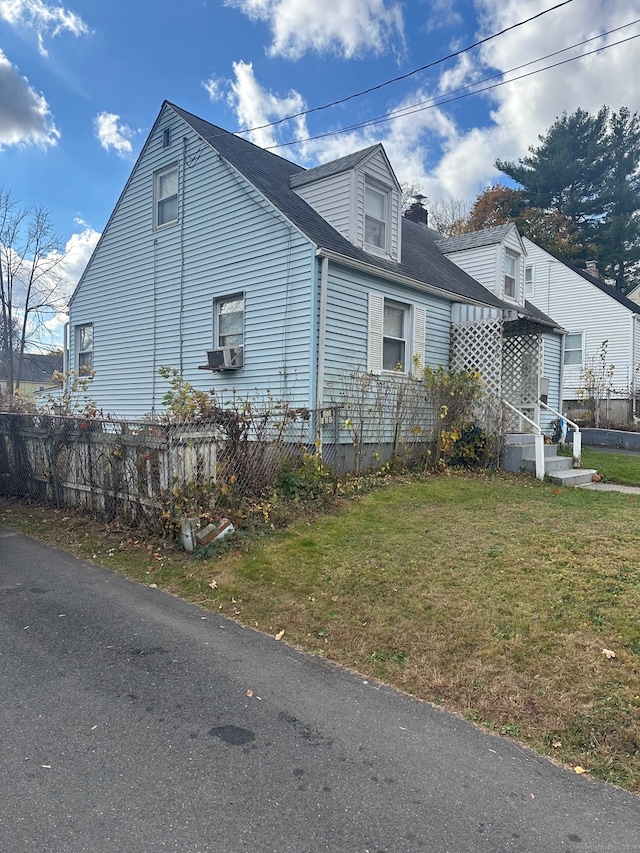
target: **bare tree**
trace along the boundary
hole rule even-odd
[[[10,397],[19,388],[26,344],[33,343],[47,313],[60,311],[64,306],[64,295],[62,287],[64,254],[60,251],[61,241],[54,231],[49,211],[40,206],[21,206],[9,192],[0,187],[0,305],[2,330],[1,335],[5,367],[7,392]],[[14,373],[14,352],[18,356]]]
[[[455,197],[446,197],[431,204],[429,210],[429,225],[444,236],[449,237],[458,236],[465,232],[471,206],[466,199]]]
[[[400,184],[402,194],[401,199],[402,207],[403,211],[408,209],[413,201],[416,199],[426,199],[426,196],[422,192],[422,188],[420,183],[412,180],[413,181],[405,181]]]

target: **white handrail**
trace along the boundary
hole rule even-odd
[[[535,469],[535,474],[538,479],[543,480],[545,475],[544,442],[544,438],[541,427],[505,399],[502,403],[534,428]]]
[[[537,424],[522,412],[506,400],[503,399],[503,404],[510,409],[522,419],[529,423],[533,427],[536,434],[541,433],[541,427]]]
[[[540,405],[553,414],[562,419],[573,428],[572,443],[572,448],[573,464],[574,468],[579,468],[581,465],[581,434],[579,426],[564,415],[557,411],[541,400],[539,400],[539,405]]]

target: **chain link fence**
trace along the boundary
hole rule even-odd
[[[640,414],[640,401],[632,396],[628,390],[620,390],[608,388],[595,390],[582,387],[565,388],[564,395],[563,410],[570,419],[576,421],[582,426],[621,429],[636,429],[636,419]]]

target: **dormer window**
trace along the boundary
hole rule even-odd
[[[515,300],[517,296],[518,264],[518,256],[507,250],[505,258],[504,291],[504,296]]]
[[[365,243],[376,248],[386,251],[387,247],[388,194],[384,190],[365,184]]]

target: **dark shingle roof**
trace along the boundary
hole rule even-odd
[[[21,377],[20,381],[45,384],[52,382],[53,372],[63,370],[63,359],[62,355],[37,354],[25,352],[23,358]],[[0,379],[7,380],[7,374],[4,355],[0,353]],[[19,357],[17,353],[13,353],[13,367],[14,381],[17,375]]]
[[[302,167],[263,149],[170,103],[172,109],[244,176],[317,246],[343,256],[347,260],[366,264],[383,274],[388,273],[414,280],[419,285],[441,289],[455,298],[468,302],[502,308],[510,307],[458,267],[438,250],[431,230],[407,220],[403,220],[402,263],[380,258],[353,245],[335,229],[291,188],[290,181],[307,173]],[[361,151],[353,155],[361,158],[365,153]]]
[[[290,178],[290,186],[293,188],[348,171],[356,167],[377,149],[381,147],[380,144],[377,144],[321,165],[317,167],[300,172]]]
[[[513,222],[508,224],[491,227],[449,238],[443,238],[438,241],[438,246],[442,251],[447,253],[482,247],[501,243],[514,226]]]

